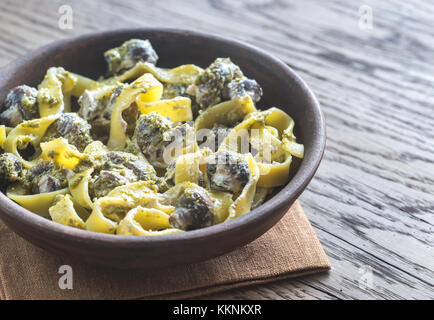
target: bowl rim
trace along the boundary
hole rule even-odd
[[[7,197],[4,193],[0,192],[0,203],[4,205],[0,210],[0,219],[4,216],[11,220],[27,225],[36,232],[55,234],[60,238],[102,246],[111,246],[115,243],[117,247],[142,247],[148,245],[156,246],[161,245],[169,245],[174,242],[178,243],[183,242],[199,241],[204,238],[218,238],[236,231],[245,229],[261,220],[266,221],[273,211],[278,212],[296,200],[312,179],[322,159],[326,143],[326,130],[324,117],[318,101],[312,91],[300,76],[290,67],[278,58],[268,53],[262,49],[238,40],[188,29],[168,28],[123,28],[98,32],[93,32],[70,38],[51,42],[16,59],[0,69],[0,80],[2,79],[1,74],[7,74],[9,70],[15,69],[34,57],[64,45],[76,43],[97,37],[102,38],[119,34],[143,32],[160,32],[208,39],[249,51],[273,62],[295,82],[306,96],[314,115],[316,130],[312,143],[309,162],[302,163],[293,177],[283,188],[270,199],[248,213],[235,219],[208,227],[175,234],[145,237],[107,234],[87,231],[55,223],[24,208]]]

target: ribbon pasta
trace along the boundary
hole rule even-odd
[[[20,124],[16,127],[8,134],[4,143],[4,147],[5,151],[11,153],[20,158],[24,166],[28,168],[32,167],[34,162],[28,161],[22,158],[21,154],[19,152],[20,149],[25,149],[29,143],[35,146],[37,146],[39,142],[45,133],[48,127],[59,117],[55,115],[33,120],[26,121]]]
[[[256,162],[253,158],[251,154],[247,154],[246,159],[250,169],[251,177],[249,181],[243,189],[241,193],[238,197],[229,208],[229,214],[225,221],[230,220],[245,214],[250,211],[251,207],[255,194],[256,190],[256,186],[260,177],[259,170],[258,166]]]
[[[49,208],[49,213],[52,220],[56,222],[61,224],[78,228],[85,229],[85,224],[81,218],[77,213],[74,207],[74,204],[72,200],[70,195],[58,195],[55,199],[56,203]]]
[[[92,168],[83,171],[78,173],[73,176],[69,179],[69,189],[74,199],[74,201],[84,208],[89,209],[93,209],[93,203],[89,195],[89,184],[91,179],[91,175],[94,169]]]
[[[195,123],[195,129],[198,130],[205,128],[210,129],[216,124],[221,124],[225,125],[230,126],[234,125],[237,121],[243,120],[246,115],[257,110],[252,100],[249,96],[240,98],[220,103],[209,108],[202,113],[196,118]]]
[[[148,236],[173,234],[181,232],[183,231],[172,227],[169,222],[169,215],[159,210],[151,208],[145,208],[138,206],[128,212],[126,216],[119,224],[116,231],[120,235],[141,235]]]
[[[118,223],[108,218],[103,214],[103,210],[105,203],[106,199],[102,198],[95,202],[92,212],[88,218],[85,223],[87,230],[101,233],[114,234],[117,227]]]
[[[185,182],[191,182],[199,185],[199,181],[206,178],[205,169],[205,159],[210,153],[210,149],[201,149],[193,153],[189,153],[181,155],[177,158],[175,162],[174,173],[174,181],[175,185],[181,184]]]
[[[91,214],[86,222],[87,229],[93,231],[107,233],[114,233],[118,225],[126,216],[129,211],[139,206],[147,208],[152,208],[166,214],[170,214],[174,211],[174,207],[165,205],[160,202],[164,198],[159,194],[157,192],[147,180],[118,187],[113,190],[106,196],[98,199],[94,202],[93,209]]]
[[[65,106],[64,95],[66,93],[70,93],[77,82],[77,77],[61,68],[52,67],[48,69],[44,79],[38,89],[38,96],[39,114],[43,117],[58,114],[64,111]],[[69,109],[70,103],[68,99],[66,103]],[[69,99],[70,95],[66,98]]]
[[[79,97],[83,94],[85,90],[92,90],[96,89],[100,87],[104,87],[105,86],[101,83],[81,75],[74,73],[71,72],[71,74],[76,80],[70,92],[71,95],[78,98]]]
[[[128,108],[136,99],[139,95],[142,102],[151,102],[159,100],[161,97],[163,88],[162,85],[152,74],[146,73],[137,79],[120,93],[122,94],[117,97],[112,111],[110,125],[110,137],[108,143],[108,147],[112,149],[123,149],[126,143],[126,129],[127,125],[125,121],[122,117],[122,112]]]
[[[212,200],[213,200],[214,206],[214,213],[216,218],[215,221],[217,224],[223,222],[228,218],[229,214],[229,210],[232,206],[234,202],[232,198],[232,194],[227,192],[217,191],[210,191],[209,193]]]
[[[255,157],[260,173],[258,187],[264,187],[269,188],[281,186],[289,180],[289,170],[292,160],[292,155],[303,158],[303,145],[298,144],[291,140],[294,121],[284,112],[277,108],[272,108],[268,110],[253,112],[246,115],[245,119],[233,129],[223,141],[219,149],[245,153],[246,139],[248,143],[247,147],[254,147],[257,153]],[[240,139],[245,142],[240,144]]]
[[[39,144],[42,151],[41,158],[45,160],[52,159],[58,166],[62,166],[69,169],[73,169],[79,162],[80,160],[84,158],[84,155],[78,151],[75,147],[69,144],[66,139],[62,138],[58,138],[47,142]]]
[[[193,118],[191,107],[191,99],[184,97],[176,97],[172,99],[155,101],[155,102],[143,102],[144,95],[140,95],[136,97],[136,102],[142,114],[147,114],[152,112],[156,112],[164,117],[168,117],[171,121],[176,122],[191,121]]]
[[[8,188],[6,193],[7,197],[8,197],[30,211],[44,217],[49,217],[49,209],[55,199],[57,195],[64,195],[68,193],[68,188],[57,190],[52,192],[36,194],[29,195],[23,194],[19,187],[13,186]]]
[[[69,189],[74,200],[77,204],[84,208],[92,210],[93,206],[93,202],[89,194],[89,185],[92,178],[92,173],[94,172],[94,168],[88,168],[74,174],[69,180]],[[102,158],[108,151],[107,147],[99,141],[94,141],[86,147],[83,153],[85,157],[93,163],[101,162]]]
[[[172,69],[159,68],[152,64],[148,63],[138,62],[133,68],[123,73],[122,75],[113,77],[106,80],[106,82],[110,83],[121,82],[125,82],[131,79],[135,79],[141,76],[146,73],[151,73],[155,78],[164,83],[171,84],[193,84],[198,76],[203,72],[203,69],[197,66],[192,64],[182,65]]]
[[[0,148],[4,148],[4,145],[6,141],[6,126],[2,125],[0,125]]]

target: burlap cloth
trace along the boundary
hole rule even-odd
[[[72,259],[57,257],[30,244],[18,236],[0,221],[0,299],[117,299],[140,298],[187,298],[249,285],[269,282],[281,279],[325,271],[330,268],[330,263],[300,205],[296,202],[282,220],[266,233],[255,241],[228,254],[200,263],[150,271],[140,271],[116,270],[86,265]],[[73,272],[73,290],[59,288],[59,278],[63,275],[58,273],[60,265],[71,265]]]

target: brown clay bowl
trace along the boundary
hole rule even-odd
[[[241,42],[212,35],[182,30],[141,28],[143,29],[127,29],[90,34],[71,39],[55,42],[34,51],[14,61],[0,70],[0,103],[4,102],[5,97],[10,89],[21,84],[36,86],[42,80],[47,69],[52,66],[62,66],[68,70],[94,78],[105,73],[106,65],[102,54],[108,49],[114,47],[131,38],[149,39],[160,57],[159,66],[172,67],[190,62],[206,68],[216,57],[230,57],[244,72],[248,77],[256,79],[263,87],[264,95],[258,106],[263,109],[275,106],[280,107],[293,117],[296,123],[295,132],[298,140],[305,145],[305,158],[291,167],[293,173],[291,181],[262,205],[244,216],[225,223],[206,228],[174,235],[153,237],[107,235],[81,230],[55,223],[30,212],[9,199],[0,192],[0,218],[19,235],[32,243],[53,253],[77,258],[81,261],[108,266],[123,268],[152,268],[191,263],[221,255],[255,240],[279,221],[307,186],[317,169],[324,151],[326,138],[324,121],[319,104],[311,91],[302,79],[290,68],[278,59],[260,49]]]

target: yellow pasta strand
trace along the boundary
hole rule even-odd
[[[88,218],[85,223],[87,230],[97,232],[110,234],[114,234],[117,227],[118,223],[105,217],[102,211],[102,207],[104,204],[104,199],[100,198],[95,203],[92,212]]]
[[[148,63],[144,63],[145,70],[153,74],[156,78],[162,82],[170,84],[193,84],[198,76],[203,72],[203,69],[195,65],[191,64],[183,65],[176,67],[172,69],[167,69],[156,67],[155,65]]]
[[[103,215],[107,218],[118,223],[124,218],[128,211],[136,207],[136,203],[128,202],[123,199],[116,197],[105,196],[97,199],[95,203],[97,203],[100,208]],[[95,204],[94,207],[98,205]]]
[[[37,96],[40,119],[25,121],[11,129],[0,124],[0,148],[15,155],[22,161],[26,174],[34,165],[42,160],[49,160],[55,163],[57,169],[67,169],[68,188],[40,194],[29,194],[27,183],[9,185],[5,193],[8,197],[30,211],[64,225],[106,234],[153,236],[179,233],[184,231],[172,227],[169,220],[181,196],[190,188],[203,190],[213,201],[214,224],[228,221],[248,213],[264,201],[272,188],[283,185],[289,181],[292,157],[304,158],[304,145],[297,142],[294,133],[295,122],[287,113],[275,107],[264,111],[257,110],[254,101],[247,95],[214,105],[200,112],[195,121],[192,111],[190,98],[181,96],[170,99],[160,100],[163,94],[163,85],[175,85],[183,90],[195,82],[205,70],[193,64],[181,65],[171,69],[158,67],[148,62],[138,62],[130,70],[107,79],[100,77],[97,81],[81,75],[69,72],[61,67],[52,67],[48,69],[43,80],[39,85]],[[89,185],[100,170],[120,170],[127,175],[139,176],[135,169],[146,171],[142,163],[115,164],[104,166],[104,158],[111,149],[133,152],[153,170],[157,167],[159,176],[163,177],[167,164],[152,166],[127,135],[127,123],[122,116],[130,111],[136,112],[138,108],[143,115],[154,112],[175,122],[174,129],[181,122],[194,121],[194,136],[189,138],[180,148],[165,148],[176,162],[165,177],[173,180],[174,186],[164,193],[158,193],[159,179],[129,183],[116,187],[103,197],[91,199],[89,192]],[[99,141],[91,142],[81,153],[63,137],[41,143],[46,131],[59,117],[62,112],[71,112],[71,97],[79,97],[87,90],[91,90],[91,106],[103,107],[104,103],[110,100],[111,111],[109,140],[106,145]],[[212,129],[227,134],[216,152],[229,152],[241,154],[249,166],[251,179],[235,194],[210,189],[210,182],[206,173],[208,157],[217,155],[206,147],[199,149],[196,136],[201,129]],[[20,155],[30,144],[36,151],[29,162]],[[106,123],[90,120],[97,130],[102,128]],[[86,109],[84,103],[80,112],[92,112],[93,108]],[[184,130],[190,135],[189,127]],[[83,166],[82,172],[75,172]]]
[[[101,157],[105,155],[109,150],[101,141],[93,141],[93,142],[86,146],[83,153],[90,157],[90,158],[94,161],[101,159]]]
[[[63,112],[67,113],[71,112],[71,93],[69,92],[63,94],[63,103],[64,105]]]
[[[193,153],[190,153],[179,156],[176,160],[175,167],[175,175],[174,180],[175,184],[179,184],[185,182],[190,182],[198,184],[200,179],[203,175],[200,169],[200,165],[203,157],[201,152],[197,152]]]
[[[133,183],[115,188],[106,196],[98,199],[94,202],[92,212],[86,223],[87,229],[95,232],[114,233],[118,225],[125,217],[125,216],[130,210],[139,206],[151,209],[155,209],[169,215],[176,209],[174,207],[161,204],[160,202],[163,196],[157,193],[153,183],[149,181],[141,181],[139,182]]]
[[[80,97],[86,89],[87,90],[93,90],[99,87],[105,86],[104,85],[104,84],[86,77],[78,74],[72,73],[70,73],[71,75],[77,79],[77,80],[71,91],[71,95],[75,97]]]
[[[44,135],[47,129],[59,116],[56,115],[48,117],[26,121],[20,124],[10,131],[10,132],[7,136],[4,146],[5,151],[13,154],[20,158],[26,168],[31,168],[34,162],[28,161],[22,158],[17,149],[22,149],[30,143],[36,146]]]
[[[246,184],[241,193],[230,207],[229,210],[229,214],[225,221],[227,221],[243,215],[249,212],[253,201],[256,190],[256,186],[260,176],[259,169],[254,159],[251,154],[246,154],[246,160],[249,166],[251,174],[251,177],[248,183]]]
[[[69,144],[67,140],[63,138],[58,138],[47,142],[39,144],[42,150],[41,158],[45,160],[52,160],[57,163],[58,166],[63,166],[69,169],[73,169],[85,155],[79,152],[74,146]]]
[[[140,182],[131,183],[127,185],[117,187],[111,191],[107,196],[109,197],[122,199],[124,202],[133,204],[133,206],[139,206],[150,208],[154,208],[166,213],[171,214],[175,209],[174,207],[165,205],[160,202],[163,200],[163,195],[157,193],[156,188],[153,181],[138,181]]]
[[[212,128],[214,124],[219,124],[228,126],[232,126],[237,122],[244,119],[245,116],[250,113],[256,111],[256,108],[252,100],[249,96],[245,96],[245,97],[232,100],[221,103],[210,107],[200,114],[198,116],[195,121],[195,129],[198,130],[204,128]]]
[[[169,215],[163,212],[156,209],[150,208],[145,208],[138,206],[128,212],[124,219],[120,222],[118,227],[116,233],[120,235],[157,235],[159,231],[166,229],[171,229],[171,226],[169,222]]]
[[[227,218],[229,214],[229,209],[233,204],[232,194],[226,192],[218,191],[210,190],[212,191],[208,191],[208,193],[213,201],[214,205],[214,209],[215,221],[216,224],[224,222]]]
[[[110,78],[105,81],[110,83],[119,82],[124,82],[128,80],[134,79],[146,73],[150,73],[157,79],[162,82],[170,84],[193,84],[198,76],[203,72],[203,69],[195,65],[191,64],[183,65],[170,69],[160,68],[150,63],[138,62],[133,68],[125,72],[121,75]]]
[[[258,153],[255,155],[255,159],[260,163],[262,162],[269,163],[273,161],[280,161],[286,157],[286,153],[283,149],[282,143],[279,139],[279,135],[276,136],[274,130],[270,130],[270,126],[268,126],[258,123],[254,123],[250,129],[250,140],[249,140],[251,147],[255,149]]]
[[[247,147],[253,147],[258,153],[255,157],[260,174],[259,180],[257,186],[269,188],[280,186],[288,182],[290,166],[292,159],[291,155],[303,158],[304,146],[295,142],[295,138],[293,135],[294,120],[283,111],[277,108],[271,108],[262,112],[253,112],[246,115],[245,119],[232,130],[226,137],[220,145],[219,150],[229,150],[235,152],[245,153],[251,150],[242,150],[246,143],[240,145],[240,140],[248,139]]]
[[[55,222],[65,225],[82,229],[85,229],[85,224],[76,211],[72,200],[70,195],[60,195],[55,199],[58,202],[49,208],[49,214],[52,220]]]
[[[4,149],[4,145],[6,141],[6,129],[5,125],[0,125],[0,146],[3,150]]]
[[[292,158],[289,154],[283,163],[275,162],[270,164],[266,163],[257,163],[261,174],[257,185],[260,187],[270,188],[279,186],[283,185],[289,181],[290,167],[292,160]]]
[[[269,188],[261,187],[257,186],[254,198],[252,204],[252,209],[253,209],[257,207],[263,203],[270,192],[271,189]]]
[[[142,114],[147,114],[152,112],[156,112],[162,116],[170,118],[170,120],[174,122],[191,121],[193,118],[191,107],[191,99],[184,97],[176,97],[172,99],[155,101],[156,102],[144,102],[142,99],[144,95],[140,95],[136,98],[136,102]]]
[[[92,209],[93,205],[92,200],[89,195],[89,183],[91,179],[91,175],[94,169],[92,168],[76,174],[72,178],[68,179],[70,192],[73,197],[74,201],[83,207],[88,209]]]
[[[64,195],[68,193],[68,188],[63,189],[51,192],[31,195],[27,195],[23,194],[18,188],[12,186],[8,188],[6,196],[13,200],[19,204],[23,207],[32,212],[44,217],[49,217],[49,208],[52,204],[57,195]]]
[[[72,90],[77,81],[76,77],[62,68],[52,67],[48,69],[43,81],[41,83],[38,88],[38,102],[40,117],[44,117],[61,113],[64,111],[64,105],[63,94]]]
[[[151,102],[159,100],[162,94],[163,88],[162,84],[149,73],[147,73],[137,79],[123,90],[119,96],[116,99],[112,112],[110,126],[110,137],[108,143],[108,147],[112,149],[116,149],[120,150],[124,148],[126,141],[126,130],[127,124],[122,117],[122,112],[130,106],[135,100],[138,95],[141,95],[140,99],[144,102]]]

